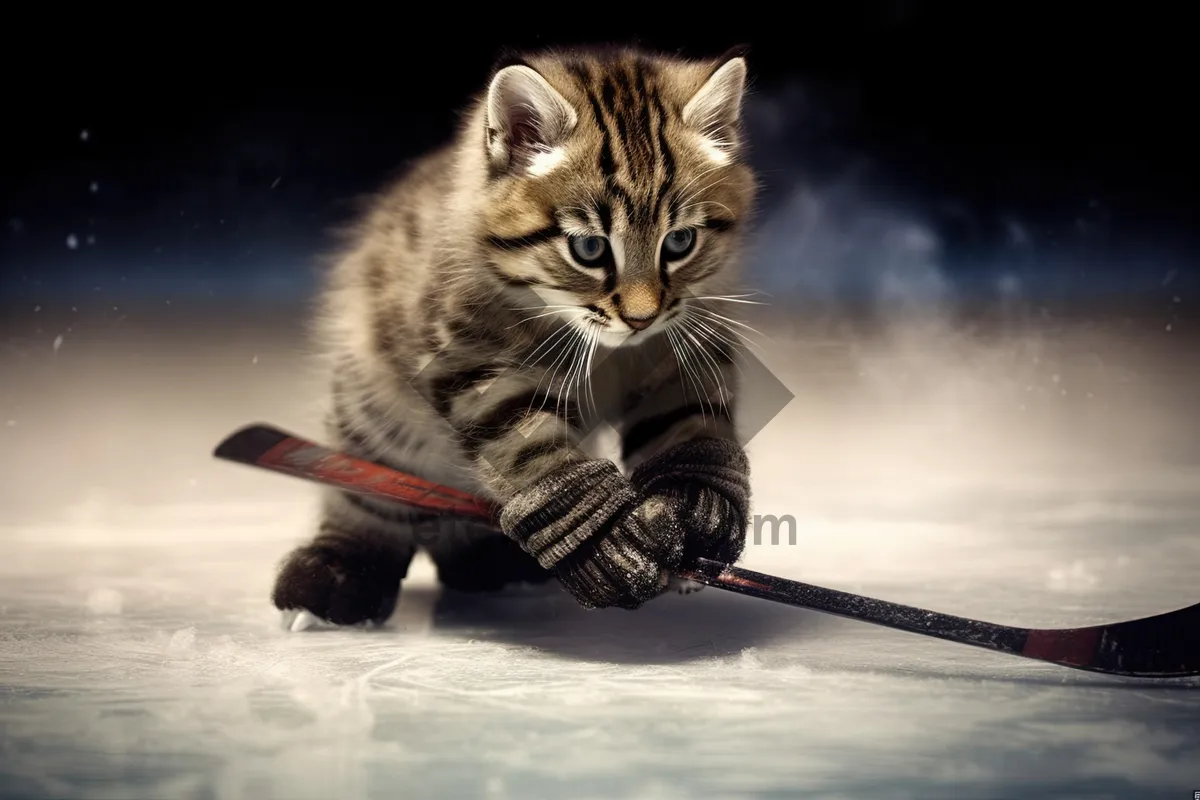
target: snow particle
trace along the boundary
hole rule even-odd
[[[53,343],[53,349],[56,354],[63,344],[64,337],[60,333],[55,339]]]
[[[72,250],[77,249],[79,243],[76,235],[72,233],[67,236],[66,243],[67,247]]]
[[[1173,328],[1172,324],[1168,323],[1165,328],[1166,332],[1171,332]]]
[[[252,359],[252,364],[257,364],[258,362],[258,356],[254,355]]]
[[[96,237],[90,234],[86,237],[86,241],[88,245],[94,245],[96,241]]]
[[[278,176],[271,185],[270,189],[275,189],[279,184],[282,178],[282,176]]]
[[[97,181],[92,181],[89,185],[89,191],[92,193],[97,193],[99,189],[99,185]]]
[[[1047,587],[1054,591],[1073,593],[1078,592],[1085,592],[1099,583],[1099,577],[1083,561],[1077,561],[1068,566],[1053,569],[1048,573]]]
[[[6,423],[7,427],[14,427],[17,425],[17,421],[14,419],[9,419]]]
[[[34,313],[36,313],[40,312],[41,308],[41,306],[40,305],[36,305],[34,309]]]
[[[175,631],[170,640],[168,648],[173,651],[181,651],[190,650],[194,646],[196,635],[196,630],[193,626]]]
[[[93,590],[86,599],[86,606],[91,613],[97,615],[119,615],[123,607],[123,596],[117,591],[107,588]]]
[[[90,133],[88,129],[83,129],[80,133],[79,137],[81,141],[85,142],[89,141],[90,137]]]

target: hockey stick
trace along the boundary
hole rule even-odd
[[[1088,671],[1142,678],[1168,678],[1200,676],[1200,604],[1138,620],[1081,628],[1059,629],[1024,629],[963,618],[797,582],[701,558],[695,566],[675,574],[720,589],[910,632]],[[393,500],[416,507],[495,521],[496,507],[469,494],[341,453],[267,425],[250,425],[229,436],[215,450],[216,457],[338,487],[346,491]]]

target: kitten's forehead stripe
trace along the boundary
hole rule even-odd
[[[594,123],[601,135],[597,166],[606,183],[606,187],[630,225],[648,227],[656,225],[662,217],[663,205],[672,187],[676,172],[675,159],[667,136],[668,116],[656,83],[657,71],[651,63],[639,57],[624,63],[614,62],[600,64],[598,73],[589,65],[577,62],[569,66],[569,72],[588,101]],[[606,219],[611,220],[611,211],[605,206]],[[610,223],[605,225],[606,232],[611,230]]]

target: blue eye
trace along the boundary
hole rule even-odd
[[[693,247],[695,240],[695,230],[690,228],[671,230],[665,238],[662,246],[664,257],[668,260],[673,260],[681,258],[687,255]]]
[[[605,237],[598,236],[573,236],[568,239],[572,255],[579,263],[585,266],[597,266],[608,252],[608,243]]]

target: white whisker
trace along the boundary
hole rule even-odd
[[[587,342],[586,335],[582,334],[576,340],[576,345],[572,351],[570,366],[564,378],[562,391],[556,400],[555,412],[557,417],[562,417],[562,403],[570,403],[571,382],[575,382],[577,390],[580,378],[578,371],[581,367]]]
[[[697,381],[688,354],[687,344],[677,332],[670,331],[675,348],[677,360],[681,367],[683,373],[696,390],[698,402],[700,406],[702,421],[706,420],[704,412],[704,403],[706,396],[701,383]]]
[[[506,327],[505,330],[509,330],[520,325],[540,319],[561,314],[561,310],[552,310],[544,313],[525,318],[522,319],[512,325]]]
[[[717,331],[711,328],[703,321],[694,317],[688,317],[687,322],[692,326],[692,332],[702,340],[708,347],[718,350],[728,350],[727,354],[730,359],[730,363],[739,375],[745,376],[745,372],[738,362],[737,353],[743,346],[741,342],[726,337]]]
[[[711,316],[700,316],[699,312],[703,310],[698,307],[689,306],[690,309],[694,309],[697,315],[693,320],[697,325],[702,321],[714,327],[714,334],[718,330],[722,339],[731,345],[736,346],[734,342],[729,340],[728,336],[736,337],[738,343],[761,351],[761,345],[746,334],[730,325],[726,322]]]
[[[590,412],[594,417],[597,413],[597,408],[594,396],[592,374],[594,359],[598,344],[600,332],[598,326],[591,326],[591,339],[587,359],[585,378]]]
[[[563,346],[562,352],[556,359],[552,367],[553,371],[549,375],[549,380],[547,384],[547,392],[538,411],[543,411],[549,398],[549,393],[556,393],[556,405],[555,412],[557,416],[561,394],[554,391],[554,382],[556,378],[561,364],[567,361],[574,348],[578,341],[577,339],[572,339],[569,344]],[[541,391],[542,380],[540,378],[535,391]]]
[[[712,310],[699,305],[690,306],[698,312],[706,313],[710,318],[714,318],[728,324],[735,325],[750,331],[755,334],[762,337],[767,338],[763,333],[752,327],[742,322],[720,314]]]
[[[690,301],[691,300],[716,301],[755,305],[770,305],[764,302],[741,299],[733,296],[726,297],[718,296],[689,296]]]
[[[560,329],[548,337],[528,356],[521,362],[520,367],[524,367],[534,360],[542,349],[548,346],[553,350],[553,343],[557,340],[561,340],[563,337],[568,336],[573,332],[573,326],[569,323],[565,323]]]
[[[726,386],[722,377],[720,367],[704,345],[688,328],[682,328],[682,332],[696,345],[696,350],[704,360],[709,372],[713,377],[718,392],[718,396],[721,407],[728,410]]]

